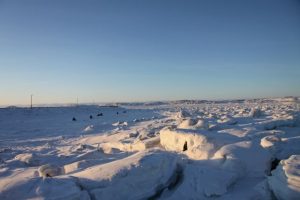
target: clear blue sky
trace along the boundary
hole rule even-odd
[[[76,102],[77,96],[80,102],[137,101],[182,99],[225,99],[300,95],[300,0],[254,0],[250,1],[236,0],[208,0],[204,1],[152,0],[120,1],[110,0],[103,1],[79,0],[0,0],[0,104],[28,104],[31,92],[36,103],[56,103]]]

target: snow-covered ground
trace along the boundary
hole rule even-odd
[[[214,102],[206,101],[183,101],[122,104],[115,106],[44,107],[31,109],[25,108],[0,108],[0,199],[104,199],[236,199],[300,199],[300,120],[299,101],[295,98],[279,98],[277,99],[264,99]]]

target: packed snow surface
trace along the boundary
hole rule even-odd
[[[85,200],[94,199],[205,199],[268,199],[300,199],[300,121],[299,100],[295,98],[278,98],[276,99],[263,99],[213,102],[209,101],[177,101],[167,102],[133,103],[105,106],[90,105],[86,106],[23,108],[12,107],[0,109],[0,200],[23,199],[81,199]]]

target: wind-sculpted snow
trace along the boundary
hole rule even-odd
[[[15,158],[15,159],[20,161],[29,166],[37,166],[41,163],[40,162],[38,158],[35,154],[29,153],[26,153],[22,154],[18,154]]]
[[[234,144],[225,145],[219,150],[214,155],[213,159],[220,160],[220,166],[224,169],[230,171],[237,174],[242,177],[246,175],[249,176],[262,177],[267,174],[270,169],[271,155],[266,151],[255,141],[241,141],[243,142],[232,143]]]
[[[207,129],[209,128],[207,123],[202,119],[198,119],[186,118],[188,119],[183,119],[178,126],[179,129]]]
[[[88,106],[44,108],[12,108],[0,109],[0,199],[8,200],[13,199],[87,199],[220,199],[224,200],[245,199],[300,199],[299,189],[300,123],[299,101],[295,98],[280,98],[274,99],[239,100],[235,101],[180,101],[157,103],[127,103],[122,106]]]
[[[189,199],[207,199],[212,198],[219,197],[225,194],[231,186],[235,184],[237,180],[237,176],[233,173],[229,171],[225,171],[215,166],[215,163],[211,162],[197,161],[198,162],[187,163],[184,167],[182,174],[183,178],[182,182],[175,191],[165,191],[164,198],[167,199],[174,199],[179,200],[188,198]]]
[[[93,167],[78,173],[71,175],[78,178],[78,182],[84,189],[89,190],[94,200],[95,199],[145,199],[154,195],[160,189],[167,186],[171,182],[176,170],[177,165],[176,158],[174,155],[164,152],[144,152],[144,151],[121,160],[116,161],[102,165]]]
[[[166,150],[173,151],[186,154],[190,158],[200,160],[211,158],[217,150],[224,145],[238,139],[232,136],[223,134],[223,135],[213,132],[202,130],[197,131],[193,130],[179,129],[173,129],[168,127],[161,130],[160,135],[160,143]]]
[[[272,176],[268,177],[269,184],[271,189],[277,198],[281,200],[295,200],[299,199],[300,195],[300,155],[292,155],[286,160],[282,160],[275,170],[272,172]]]
[[[62,174],[64,174],[64,169],[63,169],[59,167],[54,165],[47,164],[45,165],[44,165],[38,168],[39,176],[44,177],[51,177],[58,176]]]
[[[4,200],[25,199],[47,199],[70,200],[77,199],[90,200],[89,196],[87,192],[82,190],[71,178],[44,178],[36,177],[32,173],[25,172],[21,173],[16,173],[13,180],[7,181],[9,180],[2,180],[1,182],[0,195],[0,199]]]

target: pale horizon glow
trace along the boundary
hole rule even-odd
[[[181,0],[151,1],[116,1],[40,0],[16,1],[2,0],[0,6],[0,105],[30,105],[30,94],[33,94],[33,104],[74,103],[79,99],[80,103],[165,101],[170,100],[193,99],[215,100],[224,99],[242,99],[291,96],[300,96],[300,2],[296,0],[278,1],[280,0],[228,1],[185,1]]]

